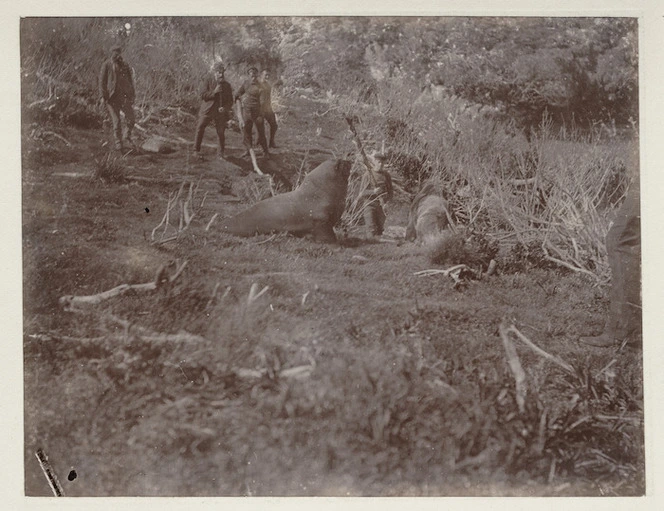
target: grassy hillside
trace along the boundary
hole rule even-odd
[[[125,155],[109,153],[110,126],[80,93],[56,94],[35,105],[33,75],[24,77],[23,198],[25,485],[28,496],[51,493],[33,454],[43,448],[68,495],[642,495],[644,491],[643,388],[641,352],[629,349],[605,350],[580,346],[578,336],[601,330],[607,311],[608,272],[603,237],[634,169],[629,162],[638,149],[636,138],[606,124],[591,130],[559,125],[544,116],[530,137],[490,109],[444,91],[413,89],[406,77],[378,83],[374,97],[357,81],[340,91],[286,83],[276,88],[280,149],[258,165],[295,183],[324,159],[354,153],[345,117],[353,114],[366,150],[386,148],[398,191],[386,210],[389,234],[382,242],[368,240],[349,210],[336,230],[340,243],[329,245],[283,235],[239,239],[217,231],[218,221],[256,202],[268,188],[243,158],[239,131],[227,130],[228,160],[215,159],[212,128],[206,134],[203,163],[190,158],[197,100],[181,88],[182,104],[151,100],[161,89],[139,80],[139,144],[153,135],[164,136],[175,151],[166,155],[137,150]],[[439,182],[468,238],[466,249],[442,264],[434,264],[426,248],[401,239],[412,194],[426,178]],[[96,295],[124,284],[156,283],[153,290],[135,290],[91,304],[62,297]],[[457,283],[444,274],[415,275],[420,270],[445,268],[464,262],[474,269]],[[471,255],[496,247],[497,272],[491,276]],[[72,74],[53,82],[56,91],[88,91]],[[177,20],[162,20],[160,36],[178,42]],[[193,220],[178,232],[181,211],[190,189]],[[103,30],[115,20],[95,20],[98,37],[117,37]],[[103,54],[102,44],[91,49],[90,74]],[[364,167],[354,161],[351,191]],[[93,31],[67,32],[67,37],[92,38]],[[130,44],[127,59],[139,60],[139,47]],[[519,334],[551,356],[537,354]],[[170,202],[169,229],[161,224]],[[73,46],[62,46],[63,55],[75,55]],[[298,38],[306,22],[291,29]],[[342,23],[329,27],[347,35]],[[156,84],[163,68],[155,65]]]

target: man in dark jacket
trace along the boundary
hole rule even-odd
[[[272,87],[269,82],[270,78],[270,72],[264,69],[261,76],[261,82],[264,92],[264,96],[262,101],[263,109],[263,117],[270,127],[269,148],[276,148],[274,140],[276,132],[278,127],[275,113],[272,107],[271,97]]]
[[[240,87],[234,101],[240,101],[242,110],[243,136],[243,142],[246,148],[244,156],[248,155],[249,151],[252,147],[253,129],[255,123],[258,134],[258,141],[262,148],[265,156],[269,155],[264,128],[262,100],[264,96],[264,92],[262,84],[258,81],[258,69],[252,66],[249,70],[249,79]]]
[[[124,113],[126,127],[124,139],[132,146],[131,135],[135,120],[133,105],[135,98],[135,93],[133,75],[131,68],[122,58],[120,47],[114,47],[111,52],[111,58],[104,62],[100,71],[99,84],[100,93],[107,108],[112,121],[116,149],[123,150],[123,140],[120,119],[120,111]]]
[[[623,344],[637,348],[641,348],[641,247],[640,224],[640,182],[637,174],[630,186],[623,204],[618,211],[617,216],[606,237],[606,245],[612,280],[610,294],[609,316],[602,334],[597,336],[581,337],[580,341],[585,344],[600,347],[619,347]]]
[[[225,131],[227,123],[230,118],[233,104],[233,94],[231,85],[224,78],[225,67],[220,61],[214,65],[213,74],[206,77],[203,83],[201,94],[202,103],[201,103],[195,137],[194,150],[198,159],[203,159],[200,150],[202,141],[206,127],[212,122],[214,122],[219,142],[219,156],[225,159]]]
[[[393,198],[393,186],[391,177],[389,173],[384,167],[384,163],[387,159],[384,154],[379,153],[372,156],[378,164],[370,169],[368,169],[362,177],[360,187],[361,192],[358,197],[358,202],[362,204],[363,208],[363,215],[366,232],[368,238],[383,235],[386,217],[383,205]]]

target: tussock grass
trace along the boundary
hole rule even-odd
[[[388,83],[378,91],[378,105],[359,101],[359,94],[333,98],[333,104],[340,112],[351,113],[362,120],[360,125],[368,146],[378,147],[384,142],[390,155],[389,167],[413,194],[427,181],[435,181],[449,202],[452,216],[459,223],[509,245],[518,245],[528,253],[536,246],[543,254],[542,261],[595,276],[600,282],[606,282],[609,272],[605,249],[605,237],[615,210],[620,204],[632,176],[639,168],[635,165],[637,149],[635,140],[602,139],[602,128],[584,133],[572,127],[555,131],[549,117],[545,116],[528,141],[512,124],[502,121],[489,109],[476,107],[456,98],[443,95],[435,99],[424,94],[412,103],[413,85],[404,80]]]
[[[95,160],[94,177],[108,183],[115,183],[113,184],[123,183],[126,181],[125,160],[120,156],[115,155],[110,152],[100,158]]]

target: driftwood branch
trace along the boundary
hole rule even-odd
[[[471,269],[464,264],[459,264],[446,269],[430,269],[418,271],[414,273],[414,275],[421,276],[441,275],[448,276],[458,273],[463,269],[469,270]]]
[[[160,267],[154,280],[148,283],[136,284],[122,284],[106,291],[92,295],[83,296],[67,295],[60,298],[58,303],[66,310],[70,310],[81,305],[96,305],[111,298],[131,292],[149,292],[154,291],[163,286],[172,283],[180,276],[187,264],[185,260],[181,265],[177,266],[176,271],[172,276],[169,276],[165,266]]]
[[[32,132],[33,137],[41,137],[47,135],[51,136],[60,140],[64,143],[69,147],[72,145],[65,137],[53,131],[37,129]]]
[[[255,152],[253,148],[249,148],[249,152],[253,168],[256,173],[260,175],[268,178],[269,186],[271,195],[274,196],[277,194],[274,184],[274,181],[271,175],[263,172],[259,167],[257,163],[257,160]]]
[[[542,244],[542,248],[544,255],[545,259],[559,265],[567,268],[573,271],[585,274],[590,276],[594,279],[601,283],[604,282],[599,276],[588,270],[584,268],[577,266],[554,257],[550,255],[547,249],[547,244],[546,242]]]
[[[258,166],[256,157],[255,152],[253,148],[249,148],[249,152],[253,168],[256,173],[262,176],[266,175],[265,174]]]
[[[315,368],[315,365],[303,365],[281,370],[276,376],[283,378],[303,379],[309,377]],[[256,369],[238,368],[233,371],[239,377],[245,379],[259,379],[269,374],[268,369]]]
[[[26,334],[27,338],[33,341],[42,342],[49,342],[58,341],[73,342],[78,344],[91,343],[95,343],[103,341],[106,337],[102,336],[89,338],[83,337],[75,337],[63,335],[56,333],[37,333],[35,334]]]
[[[209,231],[209,230],[211,226],[214,222],[218,216],[218,213],[215,213],[211,218],[206,226],[205,231]]]
[[[446,269],[431,269],[423,270],[413,273],[417,276],[421,276],[442,275],[451,277],[454,281],[455,287],[462,284],[461,276],[461,272],[465,271],[469,272],[477,278],[481,278],[481,273],[477,272],[471,268],[464,264],[459,264]]]
[[[504,323],[501,326],[501,333],[503,330],[505,334],[513,333],[520,340],[534,352],[544,358],[552,362],[571,374],[575,374],[574,368],[569,364],[558,357],[550,354],[537,346],[524,335],[513,325],[507,327]]]
[[[515,398],[520,413],[525,412],[525,399],[527,391],[526,386],[526,375],[521,365],[515,346],[509,338],[509,331],[504,322],[499,326],[499,331],[505,351],[509,366],[515,381]]]

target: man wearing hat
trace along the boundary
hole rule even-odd
[[[212,122],[214,122],[219,142],[219,158],[225,158],[225,132],[226,126],[231,114],[233,103],[233,94],[231,85],[224,78],[225,69],[223,63],[217,62],[214,66],[211,74],[204,79],[201,95],[202,102],[199,111],[199,117],[195,136],[194,151],[197,158],[202,159],[200,151],[202,141],[206,127]]]
[[[382,235],[383,234],[386,217],[383,207],[386,202],[390,201],[393,197],[393,186],[391,177],[388,171],[383,167],[388,157],[383,153],[374,153],[372,156],[376,163],[368,162],[373,168],[368,168],[362,177],[360,187],[361,192],[358,197],[358,202],[363,206],[363,215],[366,232],[368,238]]]
[[[242,109],[243,135],[243,142],[246,148],[244,156],[248,155],[249,151],[252,147],[253,129],[255,123],[258,134],[258,141],[262,148],[265,156],[269,155],[267,143],[265,135],[263,113],[264,90],[262,85],[258,79],[258,71],[256,67],[251,67],[248,72],[250,78],[240,87],[234,101],[240,101]]]
[[[135,98],[135,93],[132,69],[122,58],[122,48],[117,46],[111,49],[111,58],[104,62],[101,69],[99,79],[99,89],[112,121],[116,149],[123,151],[123,140],[120,119],[120,111],[124,113],[126,127],[124,139],[132,146],[131,135],[135,120],[133,105]]]

